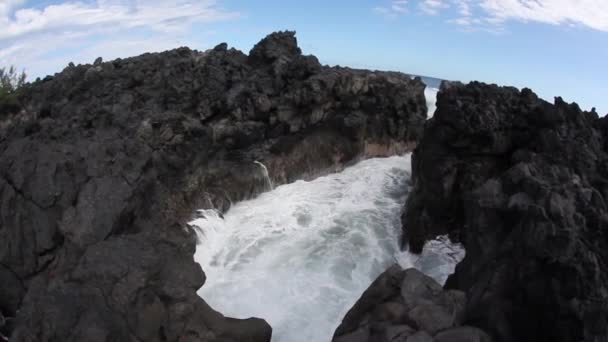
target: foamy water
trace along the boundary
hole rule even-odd
[[[228,316],[242,318],[254,316],[266,319],[273,328],[273,341],[288,342],[328,341],[346,313],[376,277],[393,263],[398,262],[404,267],[416,267],[443,283],[464,254],[463,250],[444,239],[430,242],[420,258],[399,250],[398,242],[401,233],[400,214],[410,188],[407,183],[410,177],[410,155],[363,161],[343,171],[308,182],[302,181],[280,186],[254,199],[236,204],[221,218],[216,212],[209,210],[202,212],[206,216],[191,223],[201,228],[195,260],[200,263],[207,276],[207,282],[198,292],[211,306]]]
[[[427,86],[424,93],[425,95],[428,110],[427,113],[427,117],[428,119],[432,118],[435,112],[436,108],[436,102],[437,94],[439,91],[439,89],[430,87]]]

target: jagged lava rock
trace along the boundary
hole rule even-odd
[[[446,233],[465,244],[466,256],[446,283],[446,287],[466,291],[467,299],[464,323],[478,327],[489,333],[498,341],[608,341],[608,212],[605,199],[608,195],[608,171],[606,118],[599,119],[595,112],[582,112],[576,104],[568,104],[558,97],[553,105],[540,99],[531,91],[472,82],[468,85],[445,82],[438,95],[436,114],[426,123],[424,136],[413,154],[413,174],[414,190],[408,199],[403,218],[404,241],[415,252],[420,252],[425,241]]]
[[[197,208],[217,208],[225,212],[230,203],[256,195],[268,187],[264,172],[256,160],[265,163],[277,184],[338,169],[360,158],[409,149],[421,134],[426,112],[422,81],[400,74],[322,67],[315,57],[301,55],[293,32],[275,32],[255,46],[249,56],[223,44],[202,53],[185,48],[105,62],[97,59],[93,65],[70,65],[61,72],[26,87],[20,101],[25,107],[0,121],[0,313],[7,318],[0,331],[15,341],[269,341],[272,329],[261,319],[235,320],[215,312],[196,293],[206,278],[193,259],[196,236],[185,224]]]
[[[466,298],[463,292],[455,290],[445,290],[434,280],[415,269],[402,270],[399,265],[394,265],[382,274],[374,281],[344,318],[341,324],[336,330],[333,338],[333,342],[419,342],[448,341],[452,342],[465,341],[492,342],[491,338],[481,330],[472,327],[460,326],[464,312]]]

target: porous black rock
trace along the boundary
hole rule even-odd
[[[408,199],[403,218],[404,241],[413,252],[420,252],[425,242],[441,234],[448,234],[465,245],[467,255],[447,282],[446,287],[464,291],[468,294],[464,322],[488,332],[498,341],[608,341],[608,210],[606,204],[608,193],[608,138],[605,118],[599,118],[595,112],[584,112],[575,104],[568,104],[558,97],[553,104],[540,99],[531,91],[474,82],[469,84],[445,83],[438,95],[435,115],[426,124],[423,138],[413,154],[413,190]]]
[[[465,341],[492,342],[491,338],[481,330],[461,325],[465,307],[466,298],[463,292],[455,290],[444,290],[439,283],[415,269],[403,270],[399,265],[394,265],[378,277],[363,294],[357,302],[346,315],[340,325],[336,330],[332,342],[404,342]]]
[[[292,32],[278,32],[264,39],[248,55],[222,44],[203,53],[186,48],[87,65],[69,65],[63,71],[27,86],[20,96],[21,110],[1,116],[0,134],[0,314],[12,320],[0,330],[14,341],[269,341],[272,328],[261,319],[237,320],[221,316],[195,294],[205,280],[204,274],[193,258],[196,236],[186,225],[196,209],[215,208],[224,212],[231,203],[251,197],[269,188],[260,162],[266,165],[274,182],[281,183],[337,170],[360,158],[410,150],[421,133],[427,110],[421,81],[407,75],[321,66],[315,57],[302,55]]]

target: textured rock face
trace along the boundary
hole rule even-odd
[[[337,169],[358,158],[411,148],[421,131],[426,114],[422,83],[405,75],[322,67],[314,56],[302,56],[291,31],[272,34],[254,47],[249,56],[221,44],[205,53],[185,48],[110,62],[96,61],[94,65],[70,66],[58,74],[29,86],[21,100],[26,108],[0,122],[0,324],[0,332],[18,341],[269,341],[271,328],[261,319],[238,320],[222,317],[195,294],[205,281],[204,273],[193,260],[195,234],[184,227],[194,209],[215,207],[225,211],[230,203],[256,195],[268,186],[263,170],[256,160],[266,164],[275,182],[284,182]]]
[[[345,317],[335,332],[333,342],[399,342],[468,341],[491,342],[491,338],[481,330],[471,327],[461,326],[466,298],[463,292],[455,290],[445,290],[434,280],[415,269],[402,270],[399,266],[395,265],[387,270],[375,280]]]
[[[446,83],[439,94],[435,116],[426,124],[424,137],[413,154],[413,179],[415,187],[408,200],[403,220],[405,241],[413,251],[420,251],[424,242],[438,234],[448,233],[466,246],[466,257],[448,281],[445,287],[465,291],[467,295],[464,323],[481,328],[500,341],[608,341],[608,212],[605,200],[608,195],[608,171],[606,119],[599,119],[596,113],[583,112],[575,105],[570,105],[557,98],[554,105],[543,101],[530,91],[472,83],[468,85]]]

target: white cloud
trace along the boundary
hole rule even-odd
[[[10,9],[23,1],[9,0],[0,11],[0,25],[4,28],[0,33],[0,40],[10,38],[17,38],[26,34],[69,27],[76,27],[89,28],[97,26],[111,26],[118,28],[147,27],[162,31],[178,28],[196,21],[211,21],[225,19],[235,16],[235,13],[225,12],[217,9],[214,1],[190,1],[186,0],[176,1],[155,0],[157,1],[131,0],[116,1],[100,0],[93,3],[73,2],[67,2],[55,5],[50,5],[41,9],[33,8],[22,8],[15,11],[12,18],[9,14]]]
[[[209,22],[232,19],[238,17],[238,13],[222,10],[215,0],[99,0],[91,2],[65,2],[40,8],[23,8],[24,0],[0,0],[0,65],[9,65],[14,64],[28,69],[33,76],[42,76],[59,68],[71,59],[75,62],[91,62],[87,58],[97,55],[106,58],[123,57],[151,51],[158,51],[187,44],[187,37],[192,24],[196,22]]]
[[[398,13],[405,13],[407,12],[407,8],[408,0],[393,0],[391,6],[391,10]]]
[[[497,23],[502,23],[509,20],[528,21],[533,21],[555,25],[568,24],[576,24],[586,26],[593,29],[603,31],[608,31],[608,1],[604,0],[493,0],[482,0],[480,6],[488,15],[490,19]]]
[[[0,17],[4,17],[5,16],[9,13],[16,7],[20,5],[25,1],[23,0],[4,0],[0,1]]]
[[[419,8],[423,13],[431,15],[435,15],[439,14],[440,11],[446,8],[449,8],[449,4],[446,2],[442,0],[422,0],[419,4]]]
[[[471,8],[471,3],[470,5],[471,0],[456,0],[455,2],[458,7],[458,12],[460,16],[464,17],[468,17],[472,15]]]
[[[536,22],[554,25],[577,26],[582,26],[601,31],[608,32],[608,0],[416,0],[409,3],[415,3],[422,14],[432,15],[445,14],[451,17],[448,22],[473,29],[482,29],[495,32],[503,30],[504,26],[510,21],[529,22]],[[395,16],[400,14],[389,6],[379,7],[383,13]]]
[[[390,0],[386,5],[374,7],[374,11],[385,16],[389,18],[393,18],[399,15],[403,14],[408,13],[408,6],[409,0]]]

